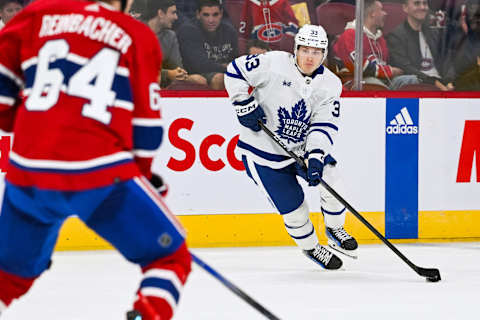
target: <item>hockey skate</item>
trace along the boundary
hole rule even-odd
[[[303,253],[310,259],[321,266],[325,269],[330,270],[334,270],[338,269],[343,265],[342,260],[323,246],[318,243],[315,248],[310,250],[303,250]]]
[[[340,227],[335,229],[326,227],[326,235],[328,239],[328,245],[333,249],[345,255],[354,259],[358,259],[357,252],[358,244],[356,240],[352,236],[347,233],[343,227]]]

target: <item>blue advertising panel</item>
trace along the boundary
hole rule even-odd
[[[387,238],[396,239],[418,238],[418,153],[419,111],[419,99],[401,98],[390,98],[386,100],[386,152],[385,159],[386,163],[385,190],[385,234]]]

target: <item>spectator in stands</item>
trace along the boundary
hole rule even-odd
[[[198,1],[196,0],[176,0],[176,6],[177,6],[179,21],[181,25],[184,22],[189,22],[195,19],[196,17],[196,12],[198,8]]]
[[[145,22],[145,16],[147,12],[147,0],[134,0],[130,8],[129,13],[131,16],[138,20]]]
[[[199,74],[204,77],[211,88],[217,90],[224,90],[224,84],[223,77],[227,66],[232,60],[238,56],[238,38],[235,29],[229,24],[222,22],[223,9],[217,0],[199,0],[199,7],[196,14],[197,20],[193,23],[185,23],[181,25],[177,33],[180,45],[180,50],[186,70],[190,73]]]
[[[198,0],[176,0],[177,11],[178,17],[178,23],[175,23],[174,28],[176,31],[180,26],[180,25],[186,22],[190,22],[196,20],[196,13],[198,9]],[[231,21],[228,16],[228,12],[224,10],[223,12],[222,19],[223,22],[233,25]],[[218,0],[221,6],[227,0]]]
[[[178,19],[175,0],[148,0],[145,12],[142,17],[156,34],[162,49],[162,67],[160,85],[163,89],[176,80],[183,80],[206,85],[206,79],[198,75],[188,75],[187,71],[183,69],[182,59],[180,53],[178,41],[176,34],[172,29],[173,23]]]
[[[241,54],[246,52],[246,44],[249,39],[258,39],[262,41],[267,42],[272,50],[280,50],[292,52],[292,48],[294,48],[294,37],[298,30],[298,22],[288,0],[245,0],[240,21],[239,36],[239,46]]]
[[[383,9],[382,3],[377,0],[365,0],[364,5],[363,47],[363,75],[365,83],[381,85],[382,86],[390,86],[392,78],[404,73],[400,68],[394,67],[387,64],[389,53],[385,38],[383,37],[381,29],[384,25],[384,21],[387,14]],[[355,20],[346,24],[345,30],[333,46],[333,50],[339,71],[342,72],[353,74],[354,70],[355,38]]]
[[[1,17],[0,26],[0,30],[9,21],[19,12],[23,9],[23,1],[19,0],[0,0],[0,19]]]
[[[456,90],[469,91],[476,91],[480,90],[480,0],[467,0],[465,7],[465,20],[467,28],[467,33],[460,33],[458,38],[454,44],[454,56],[453,63],[456,75],[455,84]]]
[[[438,30],[427,26],[426,19],[429,9],[427,0],[405,0],[403,8],[407,15],[407,19],[387,36],[387,43],[390,53],[390,64],[403,70],[405,74],[394,78],[393,89],[397,89],[404,85],[412,84],[427,83],[432,84],[439,89],[443,91],[447,91],[455,89],[452,83],[453,77],[453,68],[451,68],[451,62],[447,61],[447,56],[443,54],[442,44]]]
[[[247,42],[247,53],[251,55],[258,54],[262,54],[271,50],[268,44],[268,43],[262,41],[257,39],[252,39]]]

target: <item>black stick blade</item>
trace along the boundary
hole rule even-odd
[[[418,274],[424,277],[426,277],[426,280],[430,282],[437,282],[441,280],[440,270],[433,268],[427,268],[417,267],[417,270],[416,270]]]

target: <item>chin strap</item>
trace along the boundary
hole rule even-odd
[[[293,57],[294,61],[294,63],[297,69],[302,75],[303,76],[308,76],[305,73],[298,64],[297,62],[296,51]]]

